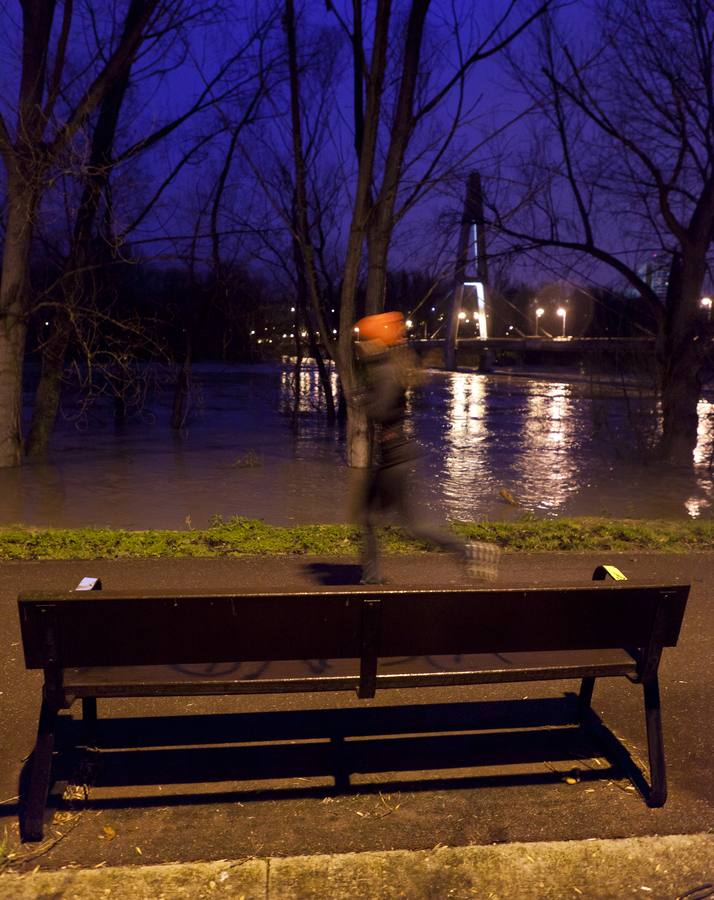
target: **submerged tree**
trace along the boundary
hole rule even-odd
[[[86,343],[87,334],[101,339],[102,321],[109,322],[112,293],[107,267],[122,262],[122,248],[128,237],[156,210],[159,199],[192,157],[226,127],[220,122],[197,129],[168,166],[150,162],[153,183],[148,198],[133,196],[119,225],[115,220],[116,172],[136,172],[139,158],[161,143],[183,135],[185,123],[213,110],[224,99],[253,112],[254,97],[262,95],[261,72],[252,55],[252,47],[262,41],[267,14],[245,28],[228,52],[212,55],[213,72],[202,72],[189,49],[200,27],[215,27],[222,10],[213,0],[127,0],[121,3],[21,0],[22,24],[18,100],[13,112],[14,126],[10,125],[8,112],[0,110],[0,153],[6,168],[8,201],[0,291],[0,466],[19,464],[23,447],[20,400],[27,325],[34,301],[30,283],[30,256],[40,214],[45,215],[52,197],[61,209],[58,186],[63,185],[69,227],[60,273],[51,293],[45,292],[42,301],[53,327],[43,343],[42,369],[27,449],[34,454],[44,452],[56,417],[63,371],[72,339],[91,355],[97,347]],[[146,83],[152,91],[183,65],[193,70],[194,88],[180,111],[168,116],[135,116],[130,127],[120,132],[121,116],[132,88]],[[131,321],[125,331],[129,342],[135,342],[139,333]]]
[[[334,356],[345,395],[349,398],[357,387],[352,346],[360,277],[366,263],[365,313],[372,314],[384,309],[389,255],[395,228],[456,162],[448,153],[475,104],[467,102],[466,77],[476,64],[501,52],[549,8],[550,0],[534,6],[510,0],[491,23],[482,24],[471,4],[451,7],[452,23],[444,27],[444,10],[430,0],[413,0],[400,6],[388,0],[379,0],[368,18],[365,4],[353,0],[351,20],[341,15],[334,2],[327,2],[348,39],[352,57],[354,146],[357,166],[352,193],[350,221],[342,273],[339,334]],[[369,439],[366,418],[358,406],[348,407],[347,452],[349,465],[364,467],[369,460]],[[441,42],[439,55],[433,50],[436,43]],[[455,60],[449,68],[443,60]],[[457,154],[458,162],[463,163],[464,155]]]
[[[588,45],[577,47],[549,20],[542,34],[540,80],[529,69],[521,80],[537,104],[537,122],[528,158],[514,165],[524,189],[514,197],[513,180],[499,198],[493,194],[493,225],[521,247],[558,249],[605,264],[627,281],[647,303],[657,328],[656,364],[660,405],[659,454],[669,462],[691,465],[697,440],[697,409],[710,345],[699,303],[714,240],[714,7],[710,0],[604,0],[598,6]],[[665,259],[669,274],[666,296],[660,296],[640,264],[654,253]]]
[[[54,22],[58,4],[53,0],[22,0],[22,51],[14,129],[0,113],[0,155],[6,168],[8,204],[0,286],[0,466],[16,465],[21,461],[22,445],[21,416],[22,376],[28,313],[30,308],[30,254],[39,205],[53,175],[75,149],[73,145],[86,122],[109,92],[123,79],[144,42],[156,37],[156,32],[167,28],[180,0],[144,0],[132,4],[126,11],[123,27],[117,29],[118,38],[97,49],[97,55],[82,67],[85,74],[84,84],[80,89],[66,65],[71,37],[76,27],[73,0],[64,0],[61,22]]]

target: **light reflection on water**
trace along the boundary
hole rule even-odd
[[[199,366],[188,425],[178,436],[167,427],[172,397],[166,388],[142,414],[121,427],[114,426],[110,408],[96,408],[81,432],[68,421],[61,423],[50,460],[0,472],[0,521],[45,525],[107,525],[132,528],[205,526],[212,515],[253,517],[280,524],[348,521],[348,481],[341,430],[328,428],[320,412],[319,380],[313,367],[305,367],[300,376],[301,393],[297,415],[287,415],[293,388],[291,377],[277,366]],[[711,514],[712,490],[709,468],[714,446],[714,408],[708,398],[699,402],[700,424],[694,474],[668,471],[634,460],[627,405],[616,393],[593,400],[587,385],[516,377],[434,372],[428,383],[408,398],[413,432],[424,448],[417,485],[427,509],[453,520],[518,517],[529,511],[541,515],[604,515],[638,517],[699,517]],[[510,506],[500,493],[505,488],[520,505]]]
[[[319,410],[322,404],[322,399],[319,373],[315,365],[303,365],[300,370],[299,377],[299,390],[297,412],[301,414],[313,413]],[[295,382],[294,372],[287,367],[281,371],[280,379],[281,391],[284,408],[292,404],[294,409]],[[334,367],[330,365],[330,380],[334,397],[337,398],[338,378]]]

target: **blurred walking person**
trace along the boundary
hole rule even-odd
[[[470,555],[469,545],[461,539],[427,522],[417,505],[412,471],[419,452],[417,445],[406,433],[406,397],[408,388],[419,379],[416,356],[406,343],[405,320],[400,312],[386,312],[368,316],[355,323],[358,330],[356,350],[363,373],[362,390],[358,400],[374,429],[373,462],[365,484],[358,514],[358,523],[362,529],[362,584],[383,584],[379,562],[379,548],[375,528],[379,512],[394,508],[406,530],[415,538],[438,546],[467,560]]]

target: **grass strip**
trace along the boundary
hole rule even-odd
[[[350,525],[305,525],[286,527],[270,525],[260,520],[235,517],[226,521],[216,518],[211,526],[202,530],[169,531],[157,530],[134,531],[104,528],[61,529],[18,526],[0,527],[0,560],[41,560],[182,557],[224,557],[251,555],[303,555],[340,556],[356,554],[359,549],[359,531]],[[714,550],[714,521],[618,520],[598,518],[543,519],[525,517],[515,521],[499,522],[457,523],[452,529],[466,538],[496,543],[507,551],[608,551],[653,550],[671,552]],[[427,550],[426,546],[410,539],[399,528],[387,527],[381,531],[382,549],[389,553],[411,553]]]

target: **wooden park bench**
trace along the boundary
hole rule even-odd
[[[686,585],[635,586],[625,582],[537,588],[371,589],[324,592],[206,594],[105,592],[95,579],[82,579],[84,589],[65,594],[21,593],[18,602],[26,667],[45,670],[37,739],[29,766],[29,785],[20,807],[24,840],[39,840],[51,781],[53,749],[59,711],[81,699],[83,720],[96,721],[98,698],[116,698],[355,690],[361,699],[373,698],[377,689],[581,679],[575,725],[587,718],[596,677],[624,676],[643,686],[650,775],[643,792],[649,806],[662,806],[667,797],[657,669],[663,647],[676,645],[689,591]],[[232,664],[197,669],[196,664]],[[602,578],[606,571],[599,566],[594,577]]]

